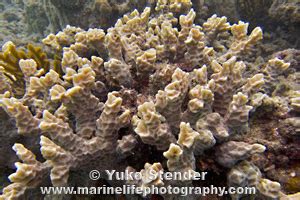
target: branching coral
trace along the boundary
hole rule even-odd
[[[191,1],[169,1],[158,1],[155,11],[146,7],[141,14],[136,10],[120,19],[106,32],[100,29],[90,29],[86,31],[79,28],[69,26],[64,30],[55,35],[51,34],[43,42],[54,49],[63,52],[61,77],[54,69],[42,74],[35,73],[41,62],[25,58],[19,62],[25,79],[26,91],[22,97],[12,97],[9,88],[1,97],[1,106],[15,122],[19,133],[27,137],[35,135],[40,136],[41,153],[46,161],[37,161],[33,153],[20,144],[15,144],[14,149],[23,163],[16,163],[17,171],[9,177],[12,183],[3,190],[2,199],[19,199],[27,189],[40,185],[49,175],[53,186],[70,185],[71,171],[88,171],[92,169],[104,170],[109,169],[136,171],[139,166],[129,162],[128,156],[132,155],[147,162],[148,151],[154,151],[156,161],[162,163],[146,164],[141,172],[146,176],[141,182],[128,181],[132,184],[144,186],[164,184],[161,180],[148,181],[146,173],[151,169],[159,172],[167,169],[172,172],[196,172],[197,168],[197,159],[208,158],[224,172],[229,168],[229,186],[256,186],[263,198],[277,198],[281,195],[279,183],[261,177],[261,171],[249,160],[256,154],[263,154],[267,147],[259,139],[249,140],[248,136],[251,132],[250,119],[264,104],[268,97],[273,103],[275,98],[274,87],[280,81],[280,77],[290,64],[278,58],[271,59],[265,66],[254,73],[248,71],[252,65],[246,62],[257,42],[262,39],[262,29],[256,28],[247,35],[248,24],[243,22],[231,26],[225,17],[212,16],[201,26],[194,24],[195,13],[191,8]],[[298,95],[293,95],[288,101],[288,110],[294,109],[298,113]],[[192,185],[191,180],[165,182],[166,185]],[[162,154],[167,160],[166,167],[159,156],[162,150],[167,150]],[[91,181],[86,181],[88,186],[97,184]],[[1,73],[0,81],[6,82]],[[138,150],[142,145],[143,151]]]
[[[263,179],[260,170],[254,165],[246,161],[244,161],[237,165],[229,172],[228,177],[228,184],[232,186],[240,186],[247,187],[252,186],[256,187],[260,194],[260,195],[275,199],[279,197],[280,195],[280,184],[266,179]],[[239,199],[238,195],[233,195],[233,199]]]
[[[9,83],[11,87],[13,94],[17,96],[22,96],[25,92],[25,81],[29,81],[29,77],[34,75],[38,76],[44,74],[49,71],[50,67],[50,59],[49,61],[45,52],[43,52],[42,48],[37,46],[33,46],[32,44],[27,44],[27,50],[22,49],[16,47],[13,43],[9,41],[2,46],[2,52],[0,52],[0,63],[2,74],[5,75],[8,80],[7,83]],[[59,65],[56,65],[52,68],[59,72],[60,68]],[[28,63],[23,60],[32,59],[32,63]]]

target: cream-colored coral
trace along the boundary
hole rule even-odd
[[[207,46],[211,46],[217,51],[224,51],[225,49],[224,45],[220,42],[218,41],[218,37],[227,37],[227,33],[231,26],[230,25],[227,21],[227,18],[225,17],[217,17],[217,15],[213,15],[205,22],[203,24],[203,32],[205,33],[206,43]]]
[[[206,114],[212,111],[212,104],[214,99],[214,95],[211,89],[213,88],[214,83],[215,82],[211,81],[205,85],[201,86],[200,84],[190,89],[189,93],[189,97],[190,99],[188,103],[188,108],[184,113],[182,117],[184,121],[188,120],[191,124],[193,124],[200,118]]]
[[[243,161],[232,168],[228,175],[228,184],[229,186],[238,187],[255,187],[259,192],[259,194],[262,198],[267,199],[277,199],[282,196],[280,184],[278,182],[274,182],[270,180],[263,178],[261,173],[259,169],[252,163],[247,161]],[[240,199],[243,195],[239,194],[233,194],[231,195],[233,199]],[[247,195],[245,194],[244,194],[245,197]]]
[[[181,122],[180,126],[180,130],[179,137],[177,143],[189,149],[194,148],[194,150],[195,154],[199,154],[203,153],[203,150],[207,149],[215,145],[216,141],[211,132],[203,130],[198,129],[198,132],[193,130],[191,127],[189,123],[187,123]]]
[[[191,29],[187,38],[185,41],[185,43],[187,47],[187,51],[184,55],[185,59],[190,66],[191,64],[191,67],[195,67],[200,64],[203,63],[207,64],[209,59],[210,58],[205,57],[206,55],[202,52],[204,52],[205,44],[204,37],[204,33],[199,30],[199,28],[191,28]]]
[[[283,72],[289,68],[290,64],[291,63],[287,63],[283,60],[279,59],[276,57],[277,58],[270,59],[267,64],[266,68],[264,70],[265,75],[266,73],[265,79],[266,85],[265,83],[264,89],[265,89],[267,93],[272,93],[279,81],[279,79],[278,81],[279,76],[283,75]]]
[[[70,68],[75,69],[78,64],[78,60],[79,56],[72,50],[66,49],[65,50],[63,54],[62,64],[62,68],[65,72],[67,67]]]
[[[165,118],[157,112],[155,106],[153,102],[146,102],[138,107],[138,111],[137,115],[134,116],[132,121],[133,121],[135,128],[136,126],[135,131],[141,138],[144,143],[156,146],[158,150],[164,150],[168,148],[170,143],[175,142],[175,138],[170,129],[170,128],[166,122],[165,124]]]
[[[225,32],[230,29],[230,25],[227,21],[227,18],[225,17],[217,17],[217,15],[214,15],[208,19],[203,25],[203,29],[206,34],[208,38],[213,37],[214,37],[218,34],[222,32]],[[209,40],[211,40],[210,38]]]
[[[21,59],[19,62],[20,69],[21,69],[26,79],[27,76],[27,78],[34,75],[37,71],[37,65],[36,63],[33,59],[29,59],[25,60]]]
[[[162,186],[164,184],[159,175],[159,174],[163,172],[163,168],[161,164],[159,163],[153,163],[152,165],[148,163],[145,163],[144,167],[145,168],[141,170],[141,172],[143,176],[143,185],[141,186],[150,186],[148,185]],[[155,176],[157,177],[154,180],[153,176],[153,172],[156,172]],[[151,174],[149,173],[152,173],[152,177],[150,179]]]
[[[242,90],[244,94],[252,94],[256,92],[257,92],[257,90],[261,88],[265,83],[264,79],[264,75],[262,74],[257,74],[252,77],[247,79],[247,83],[242,87]]]
[[[64,30],[60,32],[55,35],[53,34],[49,34],[42,42],[46,45],[48,45],[57,50],[62,50],[63,47],[71,44],[74,43],[75,39],[74,36],[78,33],[84,31],[80,28],[79,28],[71,26],[68,25]]]
[[[185,42],[189,35],[190,31],[193,26],[193,25],[196,15],[195,11],[192,8],[189,13],[186,15],[181,15],[179,19],[179,23],[181,27],[181,29],[178,35],[178,43],[179,41],[177,55],[178,58],[182,58],[184,56],[185,52],[187,49]]]
[[[231,45],[229,49],[226,54],[223,55],[220,60],[234,56],[239,57],[244,54],[252,50],[250,49],[261,40],[262,40],[263,36],[262,29],[259,27],[254,28],[248,37],[247,34],[248,24],[240,21],[237,25],[233,25],[231,28],[232,33],[235,38],[234,42]]]
[[[241,86],[242,80],[242,74],[245,69],[245,64],[241,61],[238,62],[236,57],[232,57],[221,65],[216,61],[212,61],[211,65],[214,72],[211,76],[215,83],[214,94],[214,100],[213,107],[216,111],[222,115],[224,115],[229,107],[230,102],[232,101],[232,97],[237,89]]]
[[[176,115],[172,114],[179,111],[180,114],[180,106],[182,103],[187,92],[188,88],[189,81],[188,77],[188,73],[185,72],[178,68],[177,68],[173,74],[172,77],[172,82],[168,85],[166,86],[164,91],[159,90],[156,96],[156,101],[155,105],[158,111],[163,114],[166,118],[171,127],[175,127],[179,125],[180,115]]]
[[[181,122],[180,127],[180,131],[178,140],[178,144],[179,144],[188,148],[191,148],[194,144],[196,141],[200,139],[200,137],[199,133],[198,133],[192,129],[189,123],[187,123]]]
[[[231,30],[231,31],[233,35],[237,40],[241,40],[245,38],[247,35],[249,23],[245,23],[241,21],[239,21],[238,24],[236,24],[232,25]]]
[[[256,186],[260,193],[265,196],[268,197],[275,199],[276,198],[280,197],[281,193],[280,194],[281,189],[281,185],[277,182],[272,181],[267,179],[261,179],[257,185]]]
[[[167,151],[163,153],[164,157],[165,157],[169,160],[167,162],[168,170],[172,172],[183,172],[181,173],[192,171],[195,169],[195,161],[191,152],[187,150],[187,151],[184,150],[179,146],[173,143],[172,143]]]
[[[112,58],[107,62],[104,63],[104,67],[106,70],[106,74],[111,83],[111,85],[118,85],[122,86],[129,87],[132,85],[132,79],[130,71],[131,67],[131,66],[126,63],[123,61],[122,61],[115,59]]]
[[[81,44],[81,47],[84,46],[83,48],[91,49],[95,49],[98,53],[100,55],[105,50],[104,43],[105,37],[105,33],[102,29],[98,29],[94,28],[94,29],[91,28],[86,31],[84,31],[76,33],[75,38],[75,44],[70,46],[71,49],[76,52],[81,52],[81,50],[76,48],[77,44]]]
[[[51,181],[54,186],[63,186],[67,184],[68,183],[69,171],[72,165],[74,159],[71,154],[67,152],[59,146],[58,146],[49,139],[43,136],[41,136],[41,143],[40,141],[41,147],[41,152],[43,156],[43,157],[49,161],[51,161],[50,164],[52,167],[50,177]]]
[[[0,199],[6,200],[7,199],[19,199],[23,196],[26,189],[35,187],[43,181],[43,174],[49,169],[50,165],[51,164],[47,163],[44,164],[37,161],[35,155],[21,144],[16,143],[13,147],[13,149],[16,153],[19,158],[24,162],[22,163],[18,162],[14,164],[16,165],[17,171],[9,176],[9,180],[13,183],[7,187],[3,189],[3,193],[0,197]]]
[[[231,186],[243,186],[241,187],[250,186],[254,186],[259,182],[262,177],[262,175],[259,169],[253,163],[246,161],[242,161],[242,162],[232,168],[230,172],[228,174],[228,185]]]
[[[17,125],[19,134],[26,135],[37,134],[38,130],[37,129],[38,123],[39,125],[39,120],[33,117],[28,107],[23,105],[21,102],[14,98],[3,98],[2,100],[1,98],[1,103],[4,107],[4,108],[9,115],[15,118]]]
[[[295,200],[299,199],[300,195],[299,191],[298,193],[287,195],[281,195],[280,200]]]
[[[196,124],[196,130],[199,132],[207,132],[208,135],[210,131],[213,136],[217,139],[215,140],[221,141],[225,140],[229,135],[228,127],[226,125],[224,120],[220,115],[219,113],[210,113],[204,117],[199,119]]]
[[[178,40],[177,36],[178,34],[178,30],[173,28],[171,23],[167,21],[165,22],[163,22],[161,26],[161,31],[162,41],[164,46],[163,51],[159,54],[159,59],[162,60],[167,59],[165,58],[175,59],[176,53],[178,49],[177,48]]]
[[[130,117],[130,111],[125,109],[121,115],[118,113],[123,110],[121,106],[122,102],[122,98],[118,97],[118,92],[108,93],[108,99],[104,105],[104,108],[102,113],[100,117],[97,121],[97,129],[95,135],[102,139],[104,143],[103,145],[105,150],[109,153],[110,152],[114,149],[116,144],[112,144],[117,140],[118,135],[114,133],[117,130],[123,125],[129,123]]]
[[[225,115],[225,119],[230,129],[238,129],[238,133],[239,132],[247,131],[245,130],[249,128],[248,127],[249,114],[250,110],[254,107],[246,105],[248,101],[248,97],[245,95],[239,92],[238,94],[233,96],[233,99],[229,106],[227,114]]]
[[[156,50],[152,48],[144,52],[141,56],[137,57],[136,61],[137,65],[137,70],[139,74],[148,74],[154,71],[155,69],[154,64],[156,61]]]
[[[80,137],[88,138],[92,137],[92,133],[96,126],[95,119],[96,121],[96,113],[100,110],[101,104],[95,96],[91,95],[89,91],[79,86],[75,86],[67,90],[65,90],[62,86],[56,85],[51,88],[50,92],[52,100],[61,100],[67,111],[73,113],[76,119],[76,129],[77,135],[82,136]],[[86,112],[82,112],[83,109]]]
[[[290,97],[290,101],[291,107],[294,109],[292,110],[299,111],[300,111],[300,91],[295,91],[297,92],[293,92],[293,93]]]
[[[216,153],[218,163],[226,167],[231,167],[239,161],[249,157],[254,154],[259,153],[263,153],[266,149],[266,147],[260,144],[248,144],[244,142],[228,141],[230,142],[223,143],[219,148]]]
[[[40,162],[33,159],[34,155],[26,150],[19,151],[30,156],[23,158],[25,164],[18,164],[17,175],[12,176],[13,183],[4,189],[4,196],[22,195],[29,185],[39,186],[40,180],[46,180],[49,173],[53,185],[66,185],[73,171],[117,169],[121,171],[127,169],[135,171],[129,164],[140,167],[135,160],[162,159],[159,155],[152,155],[153,145],[158,151],[165,150],[163,154],[167,161],[167,167],[170,172],[194,172],[198,158],[218,163],[217,168],[233,168],[229,175],[229,184],[247,186],[255,185],[263,196],[278,197],[279,189],[278,184],[261,179],[261,174],[254,165],[245,161],[257,153],[263,153],[266,148],[263,144],[256,144],[249,136],[248,126],[250,113],[271,106],[283,110],[281,116],[292,115],[298,111],[298,96],[289,91],[285,92],[286,97],[272,96],[272,90],[268,90],[269,86],[278,82],[284,74],[289,64],[277,59],[271,59],[263,70],[255,69],[256,63],[251,63],[253,47],[263,38],[261,28],[256,28],[248,35],[248,24],[243,22],[231,25],[227,21],[226,17],[218,17],[214,15],[205,22],[202,27],[195,24],[195,11],[190,8],[191,0],[159,0],[153,15],[150,7],[140,12],[135,10],[119,19],[114,26],[107,30],[95,29],[84,30],[69,26],[63,31],[55,35],[49,35],[43,42],[62,54],[62,74],[53,71],[39,73],[31,60],[20,60],[22,73],[28,78],[25,95],[19,99],[11,97],[8,86],[3,86],[5,93],[0,95],[0,105],[15,121],[18,131],[25,136],[41,135],[41,153],[46,161]],[[146,164],[141,172],[145,175],[141,182],[130,182],[144,187],[152,185],[176,185],[185,186],[193,184],[191,180],[177,182],[157,179],[151,180],[146,174],[150,171],[163,172],[164,161],[156,160],[162,163]],[[98,10],[114,10],[109,1],[97,1],[94,8]],[[290,118],[290,124],[298,126],[298,119]],[[6,83],[3,72],[0,81]],[[275,190],[271,190],[268,186],[274,186]],[[260,89],[266,89],[266,94]],[[34,165],[26,163],[33,161]]]
[[[151,164],[149,163],[145,163],[144,167],[139,173],[141,174],[141,178],[140,180],[132,179],[131,178],[128,180],[127,181],[128,184],[138,186],[144,189],[145,188],[152,186],[152,185],[157,187],[164,186],[164,181],[160,175],[164,173],[164,170],[161,164],[162,163],[155,163]],[[126,168],[127,171],[131,173],[131,172],[136,173],[136,170],[129,166],[129,167]]]
[[[207,84],[208,80],[208,76],[207,67],[208,66],[204,65],[202,67],[198,69],[194,69],[191,75],[191,79],[192,79],[191,83],[192,85],[196,84],[194,85],[200,84],[198,85],[203,85]]]

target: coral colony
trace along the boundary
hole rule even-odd
[[[8,137],[11,131],[7,131],[12,125],[3,128],[6,145],[12,144],[19,161],[15,163],[16,171],[8,177],[11,183],[4,188],[0,199],[22,199],[27,195],[33,195],[28,199],[39,199],[38,194],[28,192],[43,185],[64,186],[73,185],[96,186],[98,181],[89,180],[88,172],[94,169],[104,172],[110,170],[146,173],[151,170],[157,171],[189,173],[199,171],[208,171],[207,176],[215,176],[225,186],[251,186],[257,188],[257,193],[250,198],[265,199],[293,198],[295,190],[289,189],[299,185],[299,179],[289,173],[285,173],[285,181],[266,171],[266,163],[277,165],[276,160],[265,155],[276,155],[280,144],[279,139],[289,138],[285,145],[297,148],[296,138],[300,132],[300,101],[299,80],[287,87],[286,80],[297,80],[297,66],[291,62],[281,55],[259,63],[259,46],[263,37],[262,28],[256,27],[248,34],[248,23],[240,21],[236,24],[230,24],[225,17],[212,16],[200,26],[194,23],[196,15],[190,0],[159,0],[154,8],[147,7],[140,13],[136,10],[118,20],[114,26],[105,31],[101,29],[93,28],[86,30],[68,25],[62,32],[48,35],[43,41],[48,50],[57,53],[57,58],[48,58],[43,49],[30,45],[25,49],[18,49],[13,42],[7,42],[3,45],[0,57],[0,91],[1,119],[15,125],[20,138]],[[181,186],[194,185],[194,181],[181,179],[174,181],[159,176],[154,180],[145,178],[133,181],[109,181],[110,185],[134,184],[138,186],[164,185]],[[199,196],[180,197],[175,195],[164,195],[164,199],[199,199]],[[3,155],[5,162],[1,160],[1,166],[11,162],[12,156]],[[261,127],[274,125],[273,132],[263,131]],[[290,151],[284,154],[291,163],[294,158]],[[298,168],[291,164],[291,172],[299,173]],[[284,136],[277,136],[285,128],[289,130]],[[231,199],[241,199],[243,195],[232,195]],[[261,120],[263,115],[270,115],[268,121]]]

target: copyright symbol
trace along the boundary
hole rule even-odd
[[[100,172],[97,170],[92,170],[91,172],[90,170],[89,177],[91,180],[99,180],[100,178]]]

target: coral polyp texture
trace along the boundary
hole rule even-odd
[[[166,180],[160,179],[150,180],[147,176],[148,170],[193,173],[200,171],[207,171],[210,178],[224,186],[245,187],[255,187],[257,192],[246,197],[260,199],[294,198],[293,193],[299,192],[299,152],[300,112],[299,55],[292,50],[291,56],[283,56],[285,52],[280,52],[269,59],[262,58],[256,50],[264,36],[260,26],[248,31],[248,23],[240,21],[236,24],[229,24],[226,17],[212,16],[202,24],[195,24],[196,13],[190,0],[158,0],[155,8],[146,7],[142,12],[135,10],[119,19],[114,26],[106,30],[91,28],[87,30],[70,26],[57,33],[48,35],[42,42],[52,51],[62,53],[61,64],[55,64],[29,48],[30,55],[18,51],[12,42],[4,44],[0,57],[0,91],[1,119],[8,124],[3,130],[11,129],[0,136],[8,144],[13,144],[12,148],[19,159],[15,164],[16,171],[9,176],[10,184],[5,184],[0,199],[39,199],[43,196],[38,192],[29,193],[40,186],[96,186],[101,183],[89,179],[88,174],[91,170],[141,171],[145,176],[141,181],[116,181],[101,177],[104,182],[113,186],[125,184],[134,184],[142,187],[157,186],[186,186],[209,184],[204,182],[199,183],[189,180]],[[5,161],[0,160],[1,167],[12,169],[11,163],[16,160],[11,151],[5,150],[11,156]],[[170,195],[161,195],[166,199],[201,199],[200,195],[178,196]],[[232,194],[231,199],[240,199],[246,196],[241,194]],[[288,80],[295,80],[294,84],[288,84]],[[62,195],[62,199],[68,199],[67,195]],[[51,199],[56,197],[49,195],[45,196]]]

